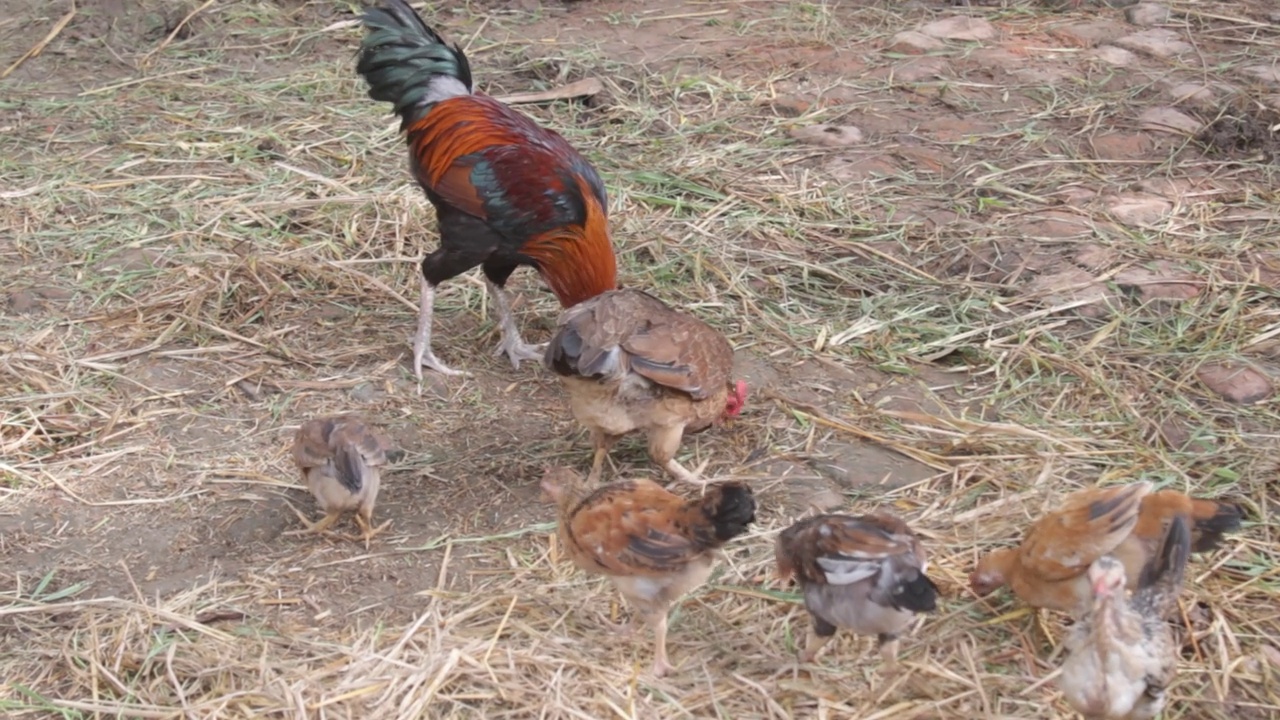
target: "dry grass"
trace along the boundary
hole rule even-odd
[[[1246,359],[1274,375],[1279,362],[1277,165],[1258,147],[1204,155],[1193,141],[1157,135],[1135,158],[1099,158],[1108,134],[1136,132],[1138,112],[1161,101],[1166,74],[1233,86],[1259,108],[1278,92],[1240,71],[1274,56],[1280,37],[1260,3],[1175,2],[1172,23],[1197,52],[1118,73],[1047,31],[1072,19],[1029,6],[972,9],[1000,25],[1003,45],[1063,77],[991,69],[972,48],[953,44],[935,77],[903,82],[878,46],[931,14],[890,3],[616,3],[524,12],[476,3],[434,18],[469,47],[485,90],[516,93],[593,75],[606,83],[602,103],[527,107],[596,161],[612,192],[612,220],[626,283],[653,287],[730,334],[759,393],[741,422],[685,446],[718,473],[752,479],[764,502],[759,528],[730,547],[730,562],[672,614],[671,655],[681,672],[658,683],[644,676],[650,646],[609,639],[600,620],[621,611],[609,587],[570,570],[549,540],[551,510],[535,504],[531,479],[545,463],[587,463],[587,451],[546,374],[487,357],[496,334],[475,277],[448,283],[440,297],[437,351],[478,378],[432,382],[419,397],[405,365],[417,257],[432,241],[430,209],[407,180],[395,123],[365,97],[351,66],[358,33],[339,3],[227,2],[111,18],[108,4],[86,7],[6,80],[0,118],[0,288],[11,295],[0,337],[0,577],[0,709],[9,717],[551,717],[1037,718],[1065,715],[1047,659],[1063,628],[1056,617],[1040,625],[1005,597],[977,603],[962,588],[977,552],[1012,540],[1029,519],[1077,486],[1134,479],[1243,502],[1252,521],[1211,559],[1196,559],[1183,609],[1190,630],[1170,718],[1269,717],[1280,711],[1280,599],[1275,528],[1277,404],[1228,405],[1195,379],[1203,362]],[[869,641],[844,639],[803,670],[790,659],[806,622],[795,595],[769,580],[772,535],[798,513],[787,488],[849,458],[876,458],[844,492],[850,512],[888,503],[928,536],[946,601],[905,646],[906,674],[881,678]],[[378,514],[396,517],[395,533],[372,550],[279,536],[292,521],[282,499],[299,495],[283,446],[301,416],[357,408],[383,420],[410,453],[391,475]],[[1198,293],[1182,302],[1140,302],[1116,276],[1161,261],[1187,274]],[[1181,184],[1170,215],[1143,228],[1117,224],[1105,208],[1114,193]],[[0,67],[10,67],[67,12],[24,9],[0,19]],[[825,121],[859,124],[872,136],[867,145],[837,152],[793,143],[790,126]],[[554,318],[554,301],[522,272],[522,322],[536,338]],[[1086,243],[1107,260],[1077,284],[1035,282],[1062,272]],[[617,458],[625,471],[653,473],[634,444]],[[837,101],[802,104],[795,118],[773,108],[820,92]],[[1053,220],[1080,223],[1077,237],[1043,229]]]

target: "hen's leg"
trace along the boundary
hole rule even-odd
[[[592,469],[588,477],[588,484],[597,484],[600,480],[604,463],[611,448],[617,441],[620,436],[610,435],[598,429],[592,429],[592,438],[594,453]]]
[[[802,663],[808,663],[813,661],[819,652],[834,636],[837,630],[836,626],[820,618],[813,616],[811,625],[807,633],[805,647],[798,654],[798,660]]]
[[[664,611],[650,616],[650,622],[653,628],[655,645],[653,665],[651,671],[654,677],[661,677],[673,669],[669,662],[666,649],[667,625],[667,613]]]
[[[445,365],[435,356],[431,348],[431,337],[433,317],[434,293],[435,287],[420,274],[420,304],[418,329],[414,339],[414,362],[413,366],[416,377],[420,383],[422,379],[422,368],[426,367],[445,375],[468,375],[468,373],[452,369]]]
[[[497,310],[501,335],[500,343],[494,352],[495,357],[506,354],[511,362],[514,369],[518,369],[521,360],[541,360],[545,351],[545,345],[530,345],[524,342],[512,314],[509,296],[505,290],[486,276],[486,284]]]
[[[697,470],[691,472],[682,466],[674,457],[680,446],[684,430],[683,426],[655,428],[649,431],[648,439],[649,453],[654,462],[659,465],[669,474],[677,480],[699,485],[706,485],[706,480],[699,478],[709,461],[704,462]]]

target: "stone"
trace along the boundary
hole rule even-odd
[[[1099,134],[1090,139],[1090,145],[1096,157],[1103,160],[1127,160],[1144,158],[1152,148],[1153,142],[1147,134],[1141,133],[1131,133],[1114,132]]]
[[[1169,58],[1192,51],[1193,47],[1180,39],[1180,35],[1176,31],[1160,28],[1154,28],[1127,35],[1114,41],[1117,46],[1125,49],[1159,58]]]
[[[1140,195],[1128,195],[1115,198],[1107,209],[1115,219],[1124,225],[1135,226],[1153,225],[1166,217],[1172,212],[1173,204],[1164,199],[1159,197]]]
[[[1142,129],[1179,135],[1196,135],[1203,127],[1203,123],[1171,107],[1160,106],[1149,108],[1138,117]]]
[[[789,133],[792,138],[803,143],[825,147],[844,147],[862,143],[865,137],[859,128],[852,126],[844,126],[819,124],[815,125],[792,128]]]
[[[1057,36],[1079,47],[1092,48],[1119,38],[1125,33],[1123,27],[1112,21],[1100,21],[1081,22],[1050,29],[1050,34]]]
[[[1117,67],[1126,67],[1133,64],[1136,59],[1134,53],[1114,45],[1104,45],[1094,50],[1093,55],[1104,62]]]
[[[1032,294],[1043,295],[1045,304],[1055,306],[1077,301],[1087,301],[1073,310],[1084,317],[1098,318],[1106,316],[1110,311],[1109,305],[1112,296],[1105,285],[1096,281],[1091,273],[1075,267],[1060,270],[1057,272],[1038,276],[1028,284],[1027,291]]]
[[[1240,68],[1240,72],[1262,82],[1276,85],[1280,85],[1280,66],[1274,65],[1256,65]]]
[[[992,39],[997,35],[994,26],[984,19],[965,16],[953,16],[932,22],[920,27],[918,31],[925,35],[944,40],[977,41]]]
[[[893,35],[884,51],[908,55],[921,55],[940,50],[946,47],[944,42],[936,38],[917,31],[904,31]]]
[[[899,83],[916,83],[936,78],[946,69],[946,62],[940,57],[922,57],[895,65],[891,70],[892,80]]]
[[[1200,83],[1179,83],[1168,88],[1166,93],[1175,104],[1187,103],[1196,106],[1204,106],[1213,102],[1215,95],[1212,89]]]
[[[1209,389],[1231,402],[1239,404],[1253,404],[1270,397],[1273,391],[1272,383],[1262,372],[1248,365],[1233,363],[1225,363],[1214,362],[1202,365],[1196,372],[1197,378]]]
[[[1153,26],[1167,22],[1170,16],[1170,9],[1160,4],[1143,2],[1126,8],[1125,13],[1126,20],[1131,24],[1139,26]]]
[[[1118,257],[1118,253],[1112,248],[1092,243],[1088,243],[1079,248],[1073,258],[1075,263],[1090,270],[1099,271],[1112,265]]]
[[[1195,276],[1187,272],[1162,265],[1154,269],[1139,267],[1130,268],[1120,272],[1114,277],[1115,284],[1120,288],[1134,293],[1145,302],[1156,301],[1179,301],[1191,299],[1200,293],[1203,282]]]

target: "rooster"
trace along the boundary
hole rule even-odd
[[[565,308],[617,287],[616,262],[607,226],[607,195],[597,171],[559,135],[495,99],[474,92],[469,61],[459,46],[450,46],[402,0],[388,0],[382,7],[369,9],[362,18],[368,32],[361,47],[357,70],[366,80],[371,99],[393,103],[407,138],[412,172],[437,212],[440,246],[421,261],[419,325],[414,341],[414,372],[420,382],[424,366],[446,375],[466,374],[442,364],[430,347],[435,290],[440,283],[480,265],[498,314],[501,341],[494,355],[506,355],[517,370],[521,360],[541,358],[541,348],[524,343],[513,318],[505,283],[518,266],[534,266]]]
[[[650,457],[675,479],[700,484],[698,473],[687,470],[674,457],[685,433],[701,431],[739,414],[748,398],[746,382],[732,380],[733,350],[726,338],[704,322],[674,310],[650,294],[634,289],[621,289],[598,296],[564,311],[546,351],[546,364],[563,379],[574,417],[591,432],[595,454],[590,479],[598,482],[607,453],[620,437],[635,430],[646,432]]]

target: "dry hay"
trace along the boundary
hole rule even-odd
[[[597,102],[530,108],[595,160],[609,184],[624,276],[709,319],[731,337],[758,392],[740,422],[687,443],[694,462],[752,481],[762,499],[761,525],[732,545],[720,573],[673,612],[670,651],[679,673],[658,683],[644,676],[650,645],[609,638],[602,621],[623,612],[609,586],[570,570],[550,540],[552,514],[529,489],[543,464],[585,461],[586,449],[546,375],[486,358],[493,336],[481,283],[461,278],[441,292],[439,347],[446,360],[479,372],[473,382],[432,381],[419,397],[403,364],[416,259],[431,237],[424,201],[406,182],[396,125],[362,95],[349,60],[358,35],[346,16],[318,3],[206,3],[193,15],[119,18],[90,7],[8,80],[22,110],[4,144],[0,288],[7,294],[0,403],[0,577],[0,709],[10,717],[642,717],[1048,717],[1064,713],[1048,659],[1064,628],[1057,616],[1034,619],[1004,596],[976,602],[963,588],[976,554],[1016,537],[1028,520],[1076,487],[1135,478],[1244,502],[1251,522],[1212,558],[1195,560],[1182,610],[1188,634],[1170,717],[1269,717],[1277,711],[1277,546],[1268,518],[1274,496],[1276,404],[1228,405],[1195,380],[1202,364],[1245,359],[1270,373],[1277,354],[1275,167],[1247,157],[1226,163],[1171,142],[1126,136],[1157,84],[1137,72],[1121,80],[1078,47],[1053,51],[1075,80],[1051,83],[952,48],[941,79],[897,80],[900,59],[870,51],[930,14],[893,5],[705,3],[649,8],[603,2],[532,14],[482,2],[435,18],[469,46],[486,90],[511,93],[597,74],[607,90]],[[887,503],[927,536],[944,603],[904,644],[905,674],[882,677],[870,641],[842,637],[812,666],[797,668],[791,656],[807,622],[794,593],[770,580],[771,539],[805,505],[790,494],[807,483],[839,491],[849,512]],[[385,420],[409,452],[389,477],[378,515],[397,518],[393,534],[367,554],[356,546],[280,537],[299,494],[283,443],[301,416],[354,407]],[[1174,3],[1175,19],[1207,37],[1200,52],[1224,79],[1277,45],[1246,4]],[[983,9],[1018,53],[1048,44],[1058,24],[1088,17]],[[1177,210],[1145,226],[1116,224],[1105,204],[1114,194],[1176,189]],[[821,121],[865,126],[868,146],[836,152],[791,143],[788,128]],[[545,333],[554,303],[523,274],[522,326]],[[0,46],[26,48],[62,15],[0,23]],[[1145,150],[1127,160],[1095,156],[1118,137]],[[653,473],[633,444],[617,456],[623,472]],[[1191,277],[1161,284],[1129,279],[1137,269],[1161,278],[1172,268]],[[83,88],[44,87],[53,67]]]

